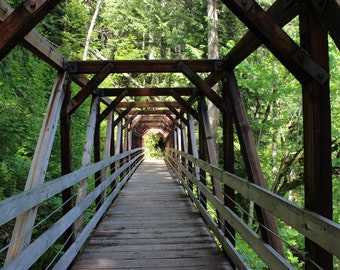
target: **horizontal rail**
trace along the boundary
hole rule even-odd
[[[111,157],[107,159],[101,161],[89,166],[82,168],[77,171],[67,174],[48,182],[42,184],[36,187],[13,196],[0,202],[0,226],[14,218],[44,201],[52,197],[63,190],[77,183],[96,172],[123,158],[135,153],[141,149],[139,148],[117,155]]]
[[[174,149],[169,149],[171,154],[180,156],[196,165],[208,173],[213,177],[220,179],[226,185],[238,192],[245,197],[271,213],[282,220],[305,236],[310,239],[335,256],[340,257],[340,225],[337,223],[308,210],[292,202],[237,176],[224,171],[188,154]],[[227,219],[236,230],[239,230],[239,224],[233,226],[231,219],[231,210],[224,205],[217,197],[207,193],[209,190],[190,173],[186,169],[185,167],[176,160],[172,158],[172,162],[177,162],[176,166],[180,167],[181,171],[192,183],[196,184],[202,193],[211,201],[219,212]],[[250,246],[254,243],[248,243]]]
[[[105,199],[104,203],[96,211],[91,219],[77,236],[75,240],[65,252],[61,259],[57,263],[54,269],[67,269],[90,234],[105,212],[132,174],[143,160],[143,151],[139,148],[109,158],[69,174],[63,176],[34,188],[29,192],[24,192],[1,202],[2,211],[7,207],[14,207],[15,204],[19,205],[19,210],[6,212],[6,217],[2,219],[5,223],[13,218],[13,215],[19,215],[28,208],[34,207],[61,192],[66,188],[70,187],[84,179],[107,167],[116,162],[122,165],[98,185],[82,200],[58,220],[49,228],[41,234],[20,253],[6,264],[2,269],[29,269],[65,232],[104,192],[108,188],[115,182],[115,186]],[[117,181],[120,176],[121,180]],[[129,162],[125,161],[129,158]],[[27,206],[24,205],[26,201]]]

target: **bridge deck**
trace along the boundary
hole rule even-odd
[[[132,177],[99,225],[82,253],[75,262],[72,269],[161,269],[232,269],[224,255],[219,250],[203,221],[192,205],[190,201],[179,184],[171,177],[163,161],[144,161]]]

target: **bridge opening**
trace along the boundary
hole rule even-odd
[[[65,269],[70,265],[86,240],[143,160],[143,140],[152,129],[158,130],[165,139],[167,164],[182,185],[218,241],[233,266],[246,270],[254,260],[240,251],[240,238],[248,244],[247,249],[261,260],[260,267],[291,269],[304,266],[309,269],[332,269],[339,265],[339,221],[333,220],[334,208],[332,197],[335,182],[332,178],[332,151],[337,162],[337,141],[331,138],[330,91],[328,33],[333,37],[336,56],[340,47],[338,21],[340,10],[338,1],[287,1],[279,0],[263,7],[263,2],[236,0],[221,1],[249,30],[230,48],[224,48],[227,52],[222,58],[189,60],[202,57],[203,53],[189,46],[188,54],[179,59],[167,60],[168,51],[161,46],[159,53],[164,60],[154,60],[151,53],[141,61],[134,53],[131,60],[106,59],[95,51],[91,52],[97,60],[85,61],[67,59],[57,51],[54,45],[32,29],[57,4],[58,0],[36,2],[27,1],[13,11],[6,2],[0,1],[0,58],[4,58],[13,47],[20,43],[50,65],[57,75],[52,91],[24,191],[0,202],[0,224],[11,227],[11,240],[1,248],[4,269],[32,268],[44,254],[50,252],[56,243],[59,249],[50,268]],[[269,123],[278,122],[282,99],[278,96],[276,80],[285,77],[288,73],[296,78],[294,88],[288,80],[286,96],[295,89],[301,105],[287,127],[282,123],[274,128]],[[83,125],[85,142],[80,153],[82,166],[79,170],[74,170],[74,141],[78,139],[71,129],[75,126],[76,114],[87,101],[90,107],[87,125]],[[278,66],[263,66],[268,79],[259,84],[258,73],[260,69],[250,66],[249,57],[263,43],[271,54],[261,47],[260,58],[269,55],[276,58],[286,69],[284,77],[278,70]],[[302,146],[296,151],[286,147],[283,157],[299,171],[298,177],[284,166],[272,166],[279,144],[290,136]],[[43,230],[37,230],[43,203],[55,199],[62,204],[56,210],[61,218]],[[60,144],[61,174],[46,182],[46,171],[51,162],[51,150],[56,138]],[[217,109],[222,129],[220,159],[216,155],[214,130],[207,112],[212,108]],[[293,248],[278,231],[277,220],[286,228],[293,227],[305,243]],[[257,152],[264,135],[272,139],[272,157],[267,163]],[[304,196],[302,204],[285,199],[287,188],[302,184]],[[282,28],[298,15],[300,24],[296,33],[301,39],[297,43]],[[251,219],[256,218],[258,225],[245,222],[244,213],[239,206],[241,199],[254,206],[254,214],[250,214]],[[269,190],[264,169],[271,166],[275,176],[276,193]],[[187,15],[192,20],[204,21],[205,16],[195,16],[193,1],[180,1],[180,5],[189,4]],[[241,177],[234,174],[236,155],[242,156],[246,172]],[[259,105],[265,92],[273,98],[263,110]],[[265,117],[256,125],[250,125],[259,114]],[[12,92],[23,98],[24,92],[18,87]],[[7,171],[7,163],[1,160],[1,172]],[[244,59],[247,72],[238,72]],[[243,97],[248,90],[251,102],[247,104]],[[303,115],[303,137],[300,122],[296,115]],[[182,47],[175,43],[175,53],[182,51]],[[141,75],[145,80],[142,84],[135,80]],[[170,1],[153,2],[165,6]],[[195,27],[202,31],[201,23],[194,23]],[[249,117],[248,109],[254,109],[253,117]],[[213,91],[217,84],[221,86],[221,91]],[[101,40],[106,45],[105,30]],[[284,129],[291,130],[295,132],[283,134]],[[6,129],[2,129],[10,139],[11,135]],[[156,73],[161,75],[159,80],[155,80]],[[0,142],[6,151],[7,144]],[[109,16],[102,19],[108,23]],[[11,69],[1,68],[6,73]],[[150,44],[154,37],[149,35]],[[267,129],[272,133],[264,134]]]

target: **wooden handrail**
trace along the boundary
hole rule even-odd
[[[264,189],[246,180],[222,170],[188,154],[174,149],[169,149],[169,153],[181,156],[199,167],[208,173],[213,177],[218,177],[226,185],[238,192],[246,198],[252,201],[261,207],[267,210],[294,228],[302,234],[316,243],[332,254],[340,258],[340,251],[338,247],[340,246],[340,224],[321,216],[302,207],[274,193]],[[176,163],[175,168],[181,168],[182,175],[184,174],[190,181],[196,185],[200,190],[214,205],[223,215],[230,223],[230,210],[216,196],[209,194],[207,188],[200,182],[196,178],[192,173],[186,171],[185,166],[178,163],[176,159],[171,159],[171,162]],[[235,229],[239,229],[238,224]]]
[[[126,163],[109,176],[80,202],[71,209],[68,213],[63,216],[52,226],[44,232],[20,253],[6,264],[2,269],[27,269],[35,263],[75,221],[79,216],[83,214],[102,192],[107,188],[120,176],[122,178],[110,193],[101,207],[96,212],[89,222],[77,237],[76,241],[71,245],[70,250],[66,251],[58,263],[60,267],[54,269],[66,269],[70,264],[102,216],[135,170],[139,166],[143,159],[143,151],[140,147],[118,155],[116,155],[76,171],[40,185],[36,187],[0,202],[0,211],[4,211],[0,218],[1,224],[5,224],[12,219],[31,208],[36,206],[59,193],[63,190],[77,183],[86,177],[90,176],[113,163],[121,160],[127,157],[131,157],[130,161]]]

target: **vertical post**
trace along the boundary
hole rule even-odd
[[[97,105],[96,114],[97,112],[96,118],[96,122],[94,136],[94,162],[99,162],[101,159],[101,155],[100,136],[100,124],[101,124],[99,119],[100,113],[100,102],[98,102]],[[95,180],[94,178],[95,183],[95,187],[99,186],[101,182],[102,176],[101,171],[99,171],[95,173]],[[96,199],[96,209],[97,211],[100,207],[102,202],[101,197],[102,196],[98,196]]]
[[[233,121],[232,110],[230,104],[229,98],[226,92],[228,91],[225,83],[223,83],[222,96],[225,103],[230,109],[230,113],[223,112],[222,119],[223,117],[223,144],[224,170],[231,173],[234,173],[234,144],[233,125]],[[227,207],[234,211],[235,209],[235,191],[231,188],[225,185],[224,188],[224,193],[226,194],[225,201],[224,201]],[[226,231],[227,229],[226,235],[230,242],[235,245],[235,229],[226,221]]]
[[[304,140],[304,165],[305,207],[310,210],[330,219],[332,219],[332,178],[331,155],[331,123],[330,94],[329,79],[322,85],[313,80],[302,84],[303,102]],[[328,33],[313,10],[312,5],[309,1],[304,1],[304,6],[300,18],[300,24],[301,46],[307,51],[320,66],[328,72],[329,70],[328,45]],[[333,269],[333,264],[332,255],[307,238],[305,238],[305,248],[309,253],[312,260],[323,269]],[[306,269],[318,269],[312,263],[306,262]]]
[[[91,159],[94,142],[95,131],[96,127],[97,114],[99,98],[100,97],[96,96],[92,98],[92,102],[90,112],[87,128],[85,141],[84,146],[84,150],[82,160],[82,167],[86,167],[91,163]],[[76,201],[76,205],[86,196],[88,184],[88,177],[79,182]],[[75,232],[75,237],[79,234],[82,229],[83,215],[82,215],[74,222]]]
[[[62,111],[60,119],[60,130],[61,142],[60,146],[61,156],[61,174],[64,175],[72,172],[72,134],[71,115],[66,113],[67,105],[71,98],[71,87],[70,82],[65,90],[65,94],[64,101],[62,107]],[[73,200],[71,200],[73,193],[73,187],[70,187],[63,190],[62,193],[63,211],[63,215],[64,215],[73,208]],[[65,242],[64,250],[68,249],[74,241],[73,232],[73,225],[64,232],[64,244]]]

